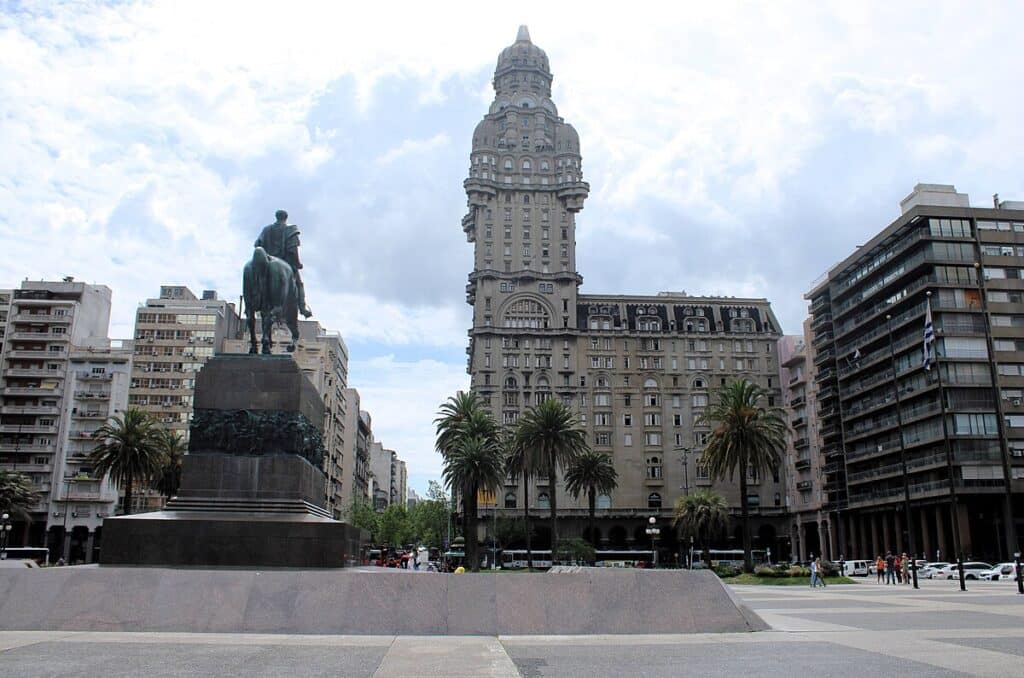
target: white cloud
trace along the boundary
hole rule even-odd
[[[377,163],[381,165],[388,165],[399,159],[411,154],[417,154],[426,153],[450,143],[450,139],[446,133],[441,132],[428,139],[419,140],[409,139],[404,140],[399,144],[389,149],[376,159]]]

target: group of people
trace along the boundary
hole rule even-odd
[[[811,577],[810,584],[810,588],[815,588],[820,584],[821,587],[826,587],[825,577],[823,571],[820,557],[813,559],[810,564]]]
[[[884,583],[893,585],[902,584],[911,584],[910,570],[911,566],[911,561],[906,553],[894,555],[890,550],[884,558],[880,555],[876,557],[876,564],[877,582],[882,583],[884,578]]]

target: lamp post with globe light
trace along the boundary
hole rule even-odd
[[[13,529],[13,524],[10,520],[10,514],[5,512],[0,517],[0,559],[7,559],[7,548],[11,530]]]
[[[660,534],[660,529],[656,524],[656,516],[650,516],[648,520],[648,526],[645,531],[651,537],[652,551],[652,564],[655,568],[657,564],[657,553],[655,545],[657,539]]]

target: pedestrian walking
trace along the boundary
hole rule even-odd
[[[897,554],[894,558],[894,571],[897,584],[903,584],[902,569],[902,558]]]
[[[810,587],[813,588],[816,586],[817,572],[817,566],[816,562],[813,558],[810,563]]]
[[[877,555],[875,565],[876,567],[877,583],[883,583],[885,574],[885,561],[881,555]]]
[[[895,558],[891,551],[887,551],[885,559],[886,585],[895,585]]]
[[[911,562],[906,553],[903,553],[902,558],[902,567],[903,583],[908,586],[911,582],[910,566]]]
[[[820,557],[815,561],[816,568],[815,571],[817,579],[820,583],[822,588],[826,588],[824,573],[821,562]]]

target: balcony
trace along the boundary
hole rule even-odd
[[[111,381],[113,375],[110,373],[94,373],[87,371],[76,371],[76,378],[80,380],[97,381]]]
[[[69,313],[58,315],[50,313],[35,313],[19,312],[10,317],[10,321],[16,323],[22,323],[26,322],[31,323],[52,322],[66,324],[70,323],[73,318],[73,314]]]
[[[64,352],[51,352],[44,348],[15,348],[9,350],[6,354],[6,358],[42,359],[61,359],[65,358]]]
[[[812,488],[812,482],[808,480],[803,480],[805,481],[800,481],[796,483],[796,487],[798,491],[810,491]]]
[[[44,464],[38,464],[34,463],[28,464],[22,464],[18,463],[15,470],[19,473],[48,473],[52,472],[52,465],[48,463]]]
[[[15,377],[43,378],[52,379],[64,379],[64,372],[56,370],[48,370],[37,368],[9,368],[4,371],[4,376],[8,378]]]
[[[27,433],[50,434],[56,434],[57,430],[57,426],[45,426],[4,424],[0,426],[0,432],[11,433]]]
[[[55,406],[16,406],[8,405],[0,408],[0,412],[4,414],[39,415],[60,415],[60,408]]]
[[[789,406],[795,408],[805,404],[806,400],[805,396],[801,394],[795,397],[790,401]]]
[[[795,449],[802,449],[808,447],[809,441],[807,437],[802,437],[796,439],[793,444]]]
[[[814,364],[818,365],[826,363],[831,360],[835,358],[835,353],[834,349],[830,348],[817,354],[814,359]]]
[[[809,470],[811,465],[811,461],[809,457],[800,457],[794,461],[794,468],[798,471],[805,471]]]
[[[74,395],[76,399],[91,400],[105,400],[110,398],[110,392],[88,391],[76,391]]]
[[[107,412],[95,411],[80,411],[72,414],[72,419],[93,420],[104,420],[109,416]]]
[[[65,333],[61,333],[57,334],[48,332],[16,331],[8,335],[8,340],[38,341],[39,342],[68,341],[70,336]]]
[[[806,417],[797,417],[791,420],[791,426],[794,428],[799,428],[807,426],[807,421]]]

